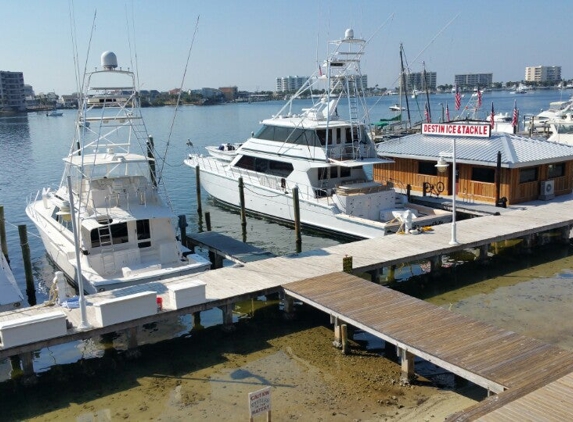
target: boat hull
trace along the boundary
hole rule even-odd
[[[279,189],[261,184],[261,180],[265,180],[265,175],[253,176],[239,175],[228,166],[209,158],[198,158],[195,160],[189,159],[184,162],[191,167],[195,167],[198,163],[201,170],[201,185],[212,198],[233,207],[240,208],[239,177],[243,177],[245,209],[252,213],[261,215],[276,220],[291,223],[295,223],[293,192],[286,189]],[[389,224],[382,222],[341,213],[334,203],[332,197],[305,199],[305,195],[299,195],[300,223],[304,226],[316,229],[323,232],[342,234],[347,237],[355,239],[374,238],[394,233],[400,229],[400,223]],[[414,229],[420,225],[433,225],[451,221],[450,213],[434,218],[420,218],[418,224],[414,224]],[[266,185],[273,185],[267,181]]]

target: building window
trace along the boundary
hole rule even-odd
[[[422,174],[426,175],[437,176],[437,169],[435,166],[435,161],[428,162],[426,161],[419,161],[418,164],[418,174]]]
[[[521,169],[519,175],[519,182],[520,184],[525,183],[536,181],[538,180],[538,168],[536,167],[532,167],[534,168],[529,168]]]
[[[481,167],[473,167],[472,170],[471,180],[473,181],[489,183],[495,183],[495,170],[491,168]]]
[[[552,164],[548,165],[548,178],[554,178],[561,177],[565,175],[565,163],[560,163],[556,164]]]

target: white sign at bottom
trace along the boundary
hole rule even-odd
[[[270,386],[265,388],[254,392],[249,393],[249,402],[250,416],[252,417],[258,415],[262,413],[271,411],[271,395]]]

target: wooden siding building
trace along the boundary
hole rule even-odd
[[[452,153],[454,144],[456,148],[456,196],[461,200],[482,202],[495,204],[499,201],[507,205],[520,203],[539,199],[549,200],[556,196],[572,193],[573,187],[573,147],[545,140],[528,138],[504,133],[492,133],[490,137],[482,138],[458,136],[454,137],[439,135],[416,134],[390,140],[377,144],[378,156],[394,159],[394,164],[379,164],[374,166],[373,177],[376,181],[383,183],[392,183],[398,188],[406,189],[409,184],[411,192],[429,195],[452,195],[453,161]],[[449,165],[446,172],[440,173],[436,167],[437,161],[441,155]]]

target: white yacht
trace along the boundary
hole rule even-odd
[[[240,207],[239,178],[243,182],[244,201],[247,211],[290,223],[294,221],[295,209],[294,204],[298,198],[301,222],[303,226],[341,234],[354,238],[371,238],[398,231],[410,232],[428,225],[451,221],[451,214],[405,203],[405,196],[397,194],[391,183],[383,184],[372,181],[369,171],[374,164],[393,162],[377,156],[375,145],[371,138],[360,63],[366,44],[365,40],[355,38],[352,29],[347,29],[344,39],[329,42],[329,55],[320,68],[275,116],[262,121],[262,127],[235,150],[230,162],[215,155],[192,152],[183,162],[193,168],[199,167],[201,185],[214,199],[235,207]],[[301,98],[312,98],[312,106],[294,112],[295,101]],[[325,92],[320,98],[316,99],[316,92]]]
[[[152,138],[148,136],[140,111],[139,97],[134,72],[117,69],[117,58],[113,52],[106,52],[101,55],[102,68],[86,74],[81,106],[78,111],[76,131],[68,156],[64,158],[65,170],[58,190],[45,189],[27,206],[26,212],[37,227],[49,256],[73,284],[80,284],[75,272],[81,272],[84,291],[91,293],[208,270],[211,264],[208,260],[183,247],[177,238],[174,223],[175,215],[159,193],[164,187],[156,173]],[[74,235],[74,221],[78,240]]]

